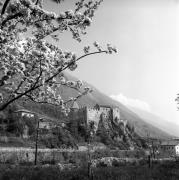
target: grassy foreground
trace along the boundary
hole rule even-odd
[[[93,177],[90,179],[97,180],[178,180],[179,178],[179,162],[166,162],[158,164],[160,163],[155,164],[150,168],[148,168],[147,164],[141,165],[125,165],[117,167],[99,167],[92,170]],[[60,171],[59,167],[57,166],[42,167],[24,166],[16,166],[0,165],[0,179],[3,180],[88,180],[89,178],[88,177],[87,168],[82,168],[67,170]]]

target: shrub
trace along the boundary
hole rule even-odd
[[[117,167],[118,167],[122,164],[117,160],[115,158],[112,162],[112,166]]]
[[[107,164],[103,161],[99,161],[96,166],[97,167],[107,167]]]

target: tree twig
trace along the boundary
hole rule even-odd
[[[36,85],[34,88],[34,86],[29,89],[21,94],[20,94],[14,98],[4,104],[0,107],[0,111],[4,110],[8,105],[22,97],[26,95],[32,91],[36,89],[37,89],[42,86],[42,84],[38,84],[40,85]],[[74,62],[69,63],[66,67],[62,68],[61,68],[53,75],[44,82],[47,83],[63,71],[72,65]],[[107,51],[96,51],[98,52],[94,52],[86,54],[76,59],[78,60],[74,61],[76,62],[85,57],[91,55],[102,53],[107,53]]]
[[[4,14],[7,7],[10,1],[11,0],[6,0],[4,4],[2,9],[1,14],[2,16]]]

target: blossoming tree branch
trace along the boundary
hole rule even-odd
[[[0,2],[1,7],[0,24],[0,102],[0,112],[15,101],[21,98],[25,100],[31,100],[40,103],[47,103],[59,106],[63,112],[67,111],[65,106],[67,102],[77,100],[77,99],[91,91],[91,89],[87,87],[82,89],[82,81],[68,81],[64,78],[63,73],[64,70],[69,69],[72,71],[77,68],[77,62],[87,56],[102,53],[110,54],[113,52],[117,52],[116,49],[109,44],[107,44],[106,48],[102,48],[97,42],[94,42],[93,49],[89,46],[84,47],[83,54],[79,56],[72,52],[62,49],[56,45],[49,42],[47,37],[51,37],[55,41],[59,41],[59,37],[63,32],[68,31],[72,33],[72,38],[81,43],[81,36],[86,34],[87,27],[90,26],[95,12],[103,0],[81,0],[77,2],[74,10],[68,10],[57,14],[53,12],[49,12],[43,8],[43,0],[4,0]],[[66,102],[64,102],[60,95],[55,91],[63,85],[72,88],[78,91],[80,95],[71,98]],[[61,3],[61,0],[56,0],[56,2]]]

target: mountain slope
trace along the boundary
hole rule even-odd
[[[174,136],[179,136],[179,125],[175,124],[176,123],[169,122],[156,115],[153,114],[136,108],[130,107],[129,108],[133,111],[147,123],[152,124],[153,124],[169,134],[173,135]]]
[[[104,94],[91,85],[86,82],[82,82],[84,83],[84,86],[89,86],[93,88],[93,92],[79,99],[78,102],[79,106],[83,107],[84,106],[93,106],[97,103],[101,105],[117,106],[120,108],[121,114],[121,118],[124,119],[128,120],[128,122],[134,126],[136,131],[138,135],[146,137],[147,134],[150,133],[152,137],[163,138],[168,138],[170,135],[167,133],[161,130],[155,126],[148,123],[140,117],[135,113],[119,102],[114,100],[108,96]],[[66,99],[70,96],[75,97],[77,94],[78,93],[74,91],[76,90],[69,89],[71,88],[62,87],[60,91],[61,94],[64,99]],[[68,74],[66,74],[66,78],[70,80],[77,80],[76,78]]]
[[[127,120],[128,121],[130,125],[134,126],[135,130],[135,131],[138,135],[142,137],[146,137],[149,132],[152,137],[161,138],[166,138],[171,137],[170,135],[153,125],[149,124],[146,120],[139,116],[128,108],[122,104],[117,101],[114,100],[108,96],[104,94],[94,87],[86,82],[85,81],[83,86],[88,86],[93,88],[93,92],[84,96],[77,101],[80,107],[89,106],[87,107],[92,107],[97,104],[102,105],[115,106],[119,107],[121,114],[121,119]],[[51,105],[43,104],[35,104],[31,102],[25,103],[22,101],[18,101],[18,106],[20,106],[29,110],[31,110],[40,114],[54,121],[63,122],[61,121],[66,121],[65,117],[62,114],[57,107]],[[69,88],[65,86],[61,86],[59,92],[64,100],[66,100],[70,97],[75,97],[79,94],[76,90]],[[79,80],[69,74],[65,74],[66,79],[73,80]]]

